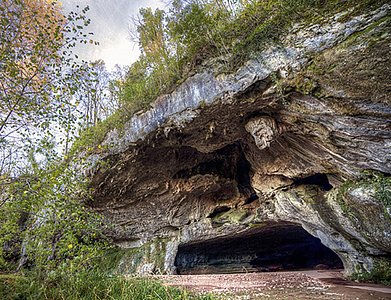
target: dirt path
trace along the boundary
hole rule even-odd
[[[192,275],[156,276],[167,285],[181,287],[197,293],[206,293],[210,292],[214,294],[219,295],[221,299],[261,300],[266,299],[307,299],[366,300],[370,300],[391,299],[391,288],[379,285],[367,284],[362,284],[342,279],[342,273],[338,271],[301,271],[297,272],[254,273],[214,275]]]

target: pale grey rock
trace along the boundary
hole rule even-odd
[[[267,117],[260,117],[249,120],[245,126],[246,131],[250,133],[253,137],[257,146],[261,150],[270,147],[270,143],[278,137],[282,130],[278,126],[277,122],[273,118]]]
[[[156,266],[152,263],[145,263],[144,265],[143,263],[137,271],[137,273],[141,275],[141,276],[152,275],[153,275],[156,269]]]
[[[164,272],[167,274],[176,274],[175,261],[176,256],[178,251],[179,242],[176,238],[172,240],[168,241],[166,245],[166,250],[164,264]]]

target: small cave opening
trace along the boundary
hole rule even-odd
[[[219,206],[214,209],[212,213],[211,213],[206,217],[210,218],[213,218],[222,213],[230,211],[232,209],[228,206]]]
[[[208,240],[183,244],[179,246],[177,255],[175,260],[175,264],[178,274],[214,274],[254,272],[264,272],[287,271],[314,269],[343,269],[343,264],[339,257],[331,250],[322,244],[319,239],[311,235],[298,224],[279,222],[253,228],[244,232],[229,236],[220,237]]]
[[[316,185],[320,187],[325,191],[330,191],[333,187],[330,183],[326,174],[318,173],[315,174],[304,178],[301,178],[297,179],[294,181],[294,185],[306,185],[304,184],[312,185]]]
[[[173,175],[173,179],[187,179],[197,175],[204,175],[209,174],[218,176],[222,178],[226,178],[235,180],[239,191],[245,198],[244,204],[249,204],[259,199],[251,184],[251,164],[246,158],[241,142],[235,142],[211,153],[202,155],[201,154],[200,161],[196,161],[197,163],[190,167],[179,170]]]
[[[236,179],[238,183],[238,188],[240,193],[246,197],[245,204],[249,204],[259,199],[259,198],[256,193],[251,184],[251,179],[250,175],[251,171],[251,165],[248,160],[247,160],[243,151],[241,147],[241,151],[236,165]]]

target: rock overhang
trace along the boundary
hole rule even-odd
[[[346,23],[332,22],[319,32],[319,28],[300,29],[285,38],[285,47],[272,47],[233,74],[216,76],[209,71],[191,77],[170,95],[162,96],[149,111],[133,117],[125,127],[125,133],[121,138],[112,134],[106,143],[111,149],[98,159],[106,159],[107,164],[97,169],[93,177],[95,190],[93,207],[104,214],[114,226],[113,237],[123,247],[144,246],[159,238],[164,239],[170,246],[160,271],[173,272],[177,245],[232,235],[268,221],[296,222],[341,256],[348,274],[360,268],[370,271],[377,257],[387,257],[391,250],[375,241],[380,239],[385,246],[390,241],[390,225],[382,211],[387,208],[375,199],[372,218],[369,222],[360,213],[354,201],[349,201],[352,192],[343,185],[348,181],[356,180],[363,168],[391,174],[391,130],[390,95],[384,89],[390,82],[385,76],[380,84],[383,88],[374,90],[369,100],[366,91],[356,94],[345,88],[348,82],[359,83],[360,74],[346,78],[342,75],[338,80],[313,72],[313,57],[321,57],[323,65],[334,64],[333,57],[339,57],[342,63],[331,70],[342,68],[348,55],[352,71],[362,62],[374,66],[381,51],[372,57],[351,44],[341,52],[341,46],[349,35],[366,29],[389,13],[391,6],[385,5],[381,9]],[[308,80],[317,79],[318,90],[307,93],[294,84],[295,79],[304,72]],[[373,239],[368,229],[361,230],[363,223],[368,228],[380,227]],[[379,49],[386,47],[389,38],[378,41]],[[287,85],[291,91],[281,92],[281,85]],[[390,61],[390,55],[384,52],[383,60]],[[280,74],[277,83],[273,74]],[[357,217],[364,221],[355,222]],[[372,187],[362,186],[367,190]]]

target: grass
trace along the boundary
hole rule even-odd
[[[59,299],[74,300],[124,299],[141,300],[155,299],[164,300],[210,300],[217,299],[210,295],[206,295],[198,296],[183,290],[177,288],[167,287],[155,280],[139,278],[133,278],[127,279],[121,276],[115,276],[99,271],[86,271],[78,273],[48,276],[43,279],[36,273],[25,276],[9,275],[0,275],[0,298],[6,300],[26,299],[55,300]]]
[[[211,295],[196,295],[185,290],[165,286],[156,280],[145,278],[134,277],[126,278],[121,275],[114,275],[120,259],[121,259],[125,251],[114,248],[105,252],[103,256],[97,259],[89,268],[83,268],[83,264],[77,268],[73,268],[68,264],[64,264],[50,271],[45,267],[36,267],[30,270],[24,270],[19,273],[0,273],[0,300],[33,300],[37,299],[42,300],[100,300],[113,299],[146,300],[211,300],[218,299]]]

